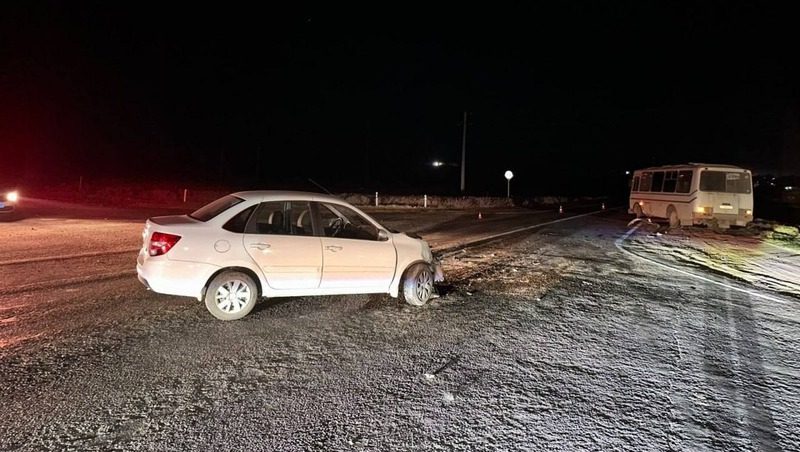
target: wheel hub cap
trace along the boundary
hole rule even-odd
[[[238,280],[225,281],[226,282],[219,286],[215,295],[215,300],[218,308],[225,313],[236,313],[242,310],[249,302],[251,294],[250,287],[244,281]]]

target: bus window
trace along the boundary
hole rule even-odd
[[[690,191],[692,181],[692,177],[693,171],[680,171],[678,176],[677,187],[677,193],[689,193]]]
[[[671,193],[675,192],[675,190],[677,183],[677,171],[666,171],[665,176],[663,188],[663,192],[667,193]]]
[[[653,177],[651,189],[652,192],[661,192],[664,178],[664,172],[658,171],[653,173]]]
[[[645,192],[650,191],[652,180],[652,173],[650,172],[643,172],[641,176],[640,187],[640,191]]]
[[[747,173],[718,171],[702,171],[700,179],[700,191],[736,193],[747,194],[751,193],[751,186],[750,175]]]
[[[640,176],[635,176],[633,180],[632,189],[633,192],[639,191]]]

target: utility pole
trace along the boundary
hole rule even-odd
[[[465,110],[464,115],[463,125],[462,144],[461,169],[460,190],[463,195],[465,191],[465,159],[466,145],[467,123],[467,113]]]

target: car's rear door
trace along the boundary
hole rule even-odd
[[[319,225],[322,232],[323,273],[320,289],[349,289],[355,292],[386,292],[394,276],[397,257],[394,245],[390,240],[379,240],[378,228],[352,209],[339,204],[317,203]]]
[[[319,287],[322,273],[322,258],[321,237],[314,236],[309,203],[305,201],[271,201],[261,203],[248,222],[243,239],[243,243],[248,253],[261,268],[270,287],[277,290],[308,289],[315,289]]]

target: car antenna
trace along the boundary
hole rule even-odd
[[[330,195],[334,196],[333,195],[333,194],[324,187],[316,182],[310,178],[308,178],[308,181],[315,185]]]

